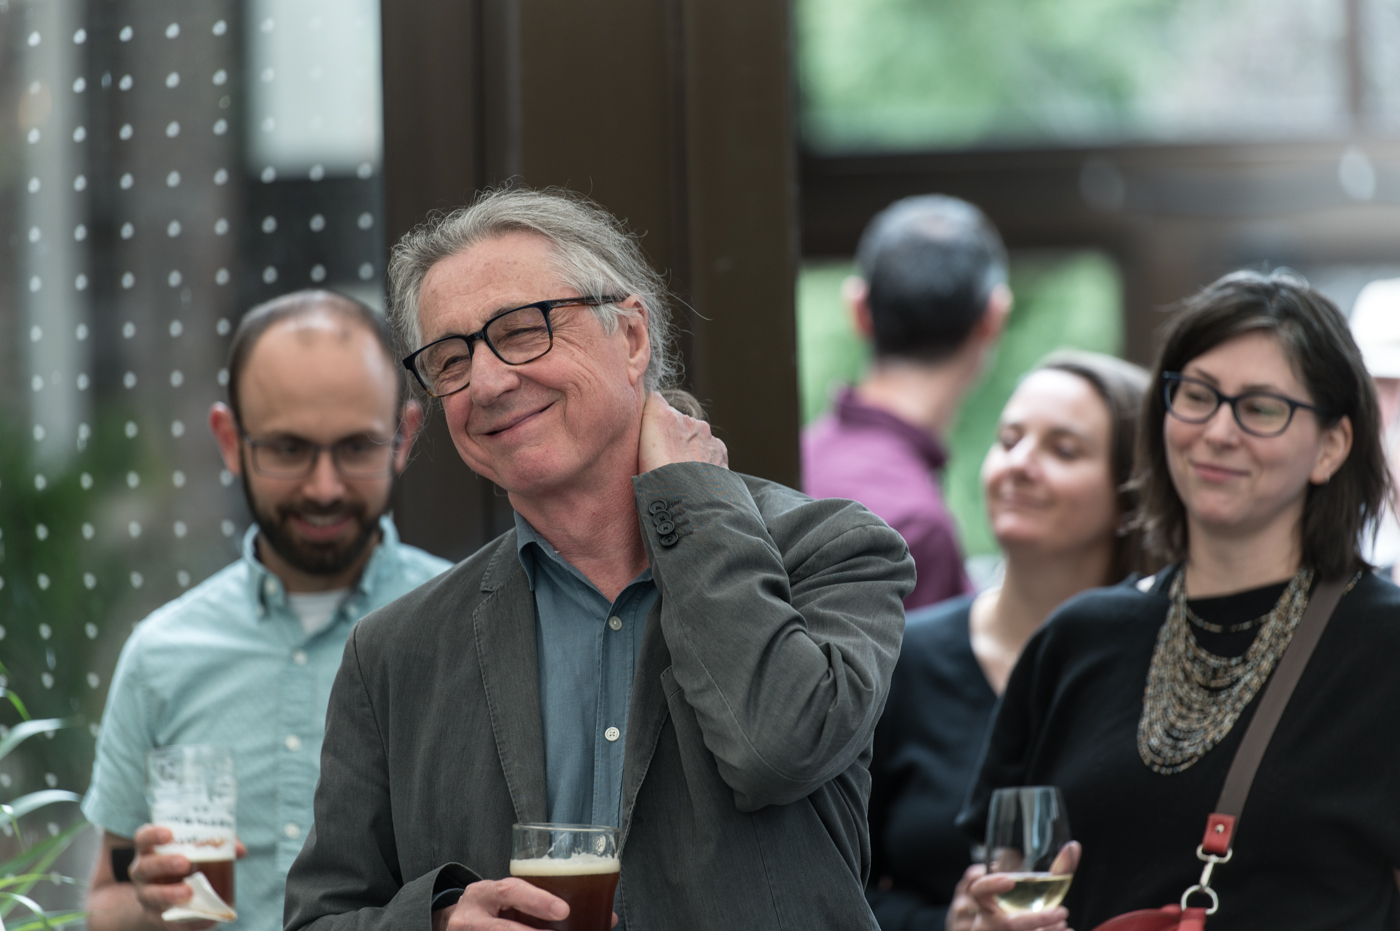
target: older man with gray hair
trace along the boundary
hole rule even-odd
[[[727,470],[727,452],[702,419],[681,413],[662,397],[678,378],[665,288],[623,225],[588,200],[565,193],[499,190],[411,232],[396,247],[390,269],[395,320],[413,353],[404,361],[425,391],[439,399],[457,450],[473,470],[504,488],[515,511],[515,527],[440,578],[362,621],[352,636],[331,695],[313,831],[287,882],[286,928],[508,929],[566,917],[565,901],[509,875],[512,823],[549,821],[607,825],[619,831],[621,876],[613,906],[621,927],[659,929],[758,927],[875,928],[861,889],[870,865],[866,810],[870,746],[902,635],[901,600],[914,581],[903,539],[849,500],[814,501],[788,488]]]

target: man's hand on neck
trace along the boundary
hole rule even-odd
[[[729,468],[726,444],[713,436],[708,422],[685,415],[668,404],[659,392],[654,391],[649,394],[643,407],[641,431],[639,442],[637,475],[671,464],[682,462],[702,462]]]

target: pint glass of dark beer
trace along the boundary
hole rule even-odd
[[[619,875],[616,828],[604,826],[565,824],[515,824],[514,828],[510,873],[565,900],[570,909],[568,917],[561,921],[549,921],[525,915],[517,911],[503,916],[531,927],[569,931],[609,931],[612,925],[613,901]]]
[[[231,907],[234,903],[234,886],[236,785],[233,756],[229,750],[205,745],[174,745],[147,753],[147,795],[153,823],[172,831],[172,842],[157,846],[156,852],[163,855],[177,854],[185,856],[191,863],[191,873],[202,872],[221,899]]]

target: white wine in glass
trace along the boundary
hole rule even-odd
[[[1068,819],[1059,790],[1052,786],[1002,788],[993,792],[987,826],[986,859],[988,873],[1004,874],[1016,883],[1012,889],[995,897],[1003,913],[1012,916],[1051,909],[1060,904],[1070,887],[1078,857],[1078,845],[1071,841]]]

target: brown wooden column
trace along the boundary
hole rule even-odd
[[[707,404],[716,433],[729,444],[733,468],[792,484],[798,481],[794,299],[797,241],[787,6],[784,0],[398,0],[383,5],[385,60],[386,192],[391,243],[430,209],[464,204],[476,188],[516,177],[532,187],[559,185],[590,195],[642,234],[645,251],[691,309],[679,315],[689,385]],[[440,425],[402,483],[397,516],[406,538],[443,553],[462,556],[500,529],[508,512],[489,489],[463,493],[472,483],[443,454],[455,455]]]
[[[385,153],[384,160],[386,239],[390,246],[434,209],[446,210],[467,202],[486,177],[485,125],[483,22],[481,3],[456,0],[387,0],[382,6]],[[470,554],[497,533],[505,521],[493,486],[469,471],[455,451],[438,406],[430,404],[427,425],[396,491],[395,514],[403,539],[447,558],[458,559]]]

